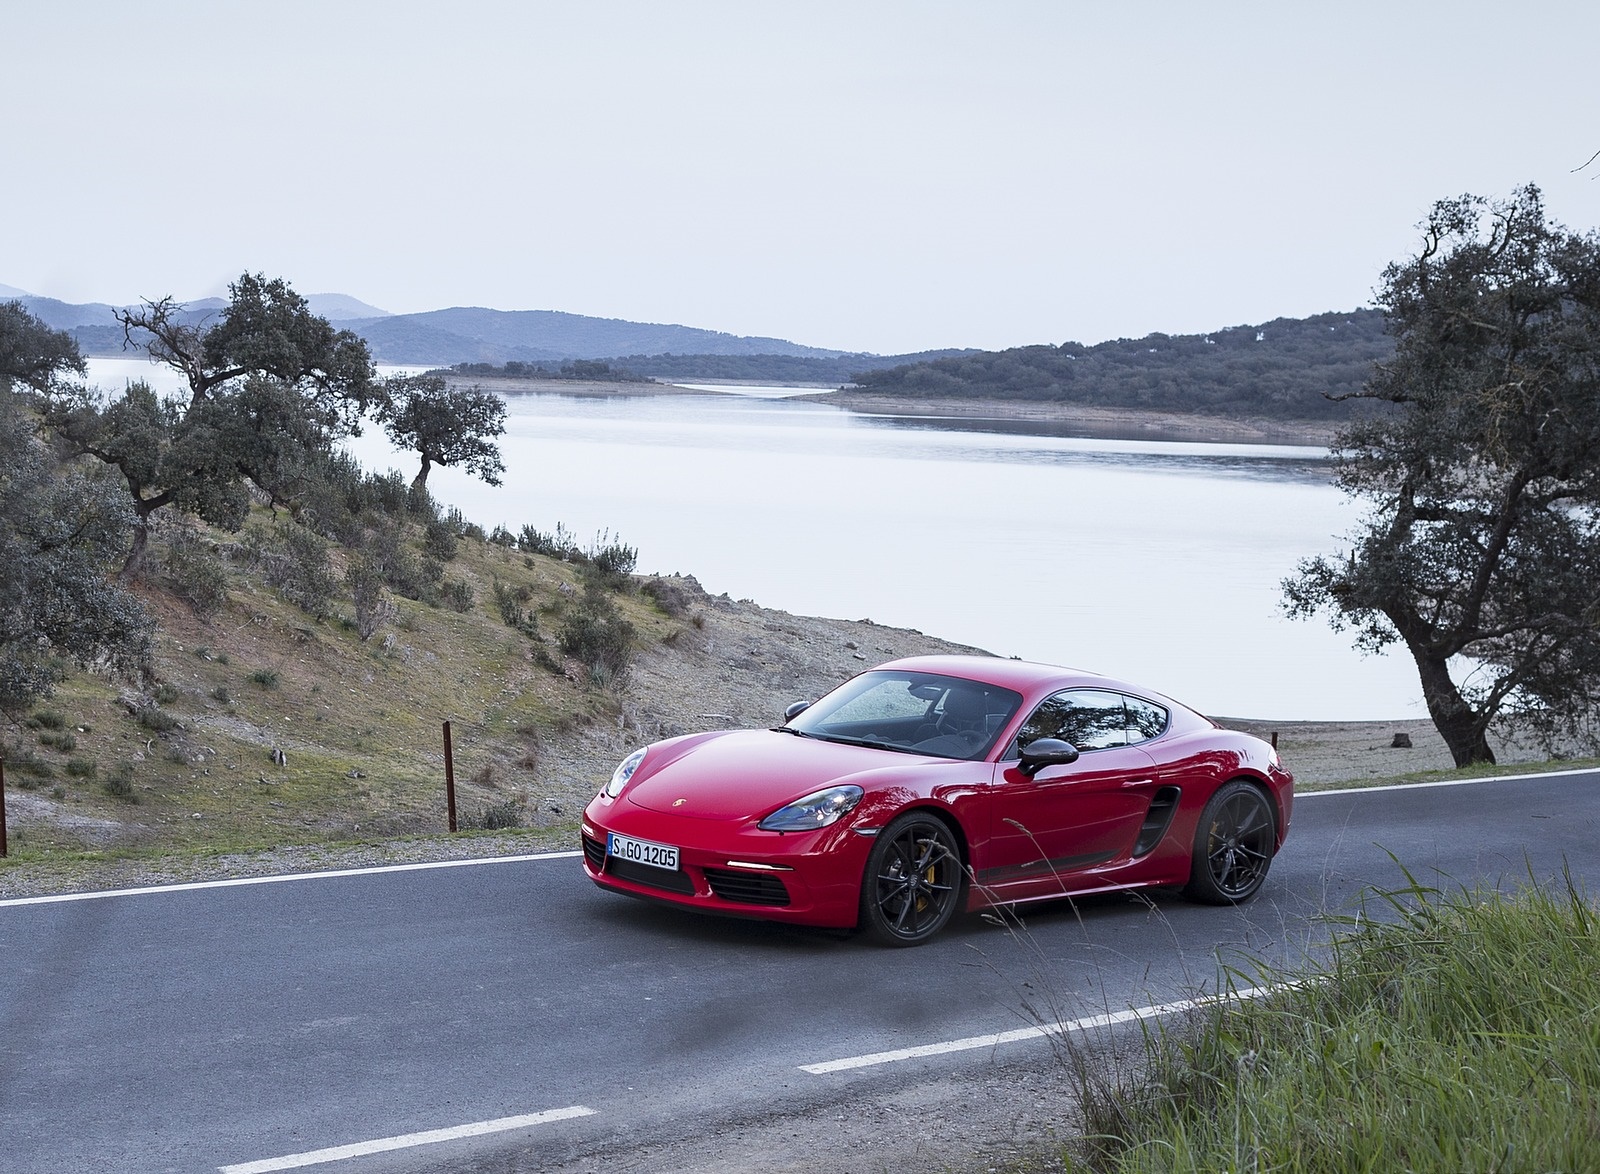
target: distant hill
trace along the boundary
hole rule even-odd
[[[28,311],[51,328],[70,332],[85,355],[121,355],[124,350],[124,333],[114,316],[115,307],[105,303],[67,303],[55,299],[28,295],[18,299]],[[187,303],[177,319],[187,324],[197,324],[219,312],[227,304],[223,299],[209,298]]]
[[[1119,339],[1091,346],[1071,342],[978,353],[855,373],[854,380],[865,392],[921,398],[1007,399],[1058,402],[1142,410],[1188,411],[1222,415],[1261,414],[1298,419],[1339,419],[1349,415],[1353,406],[1326,398],[1359,390],[1375,363],[1393,354],[1393,341],[1384,331],[1384,314],[1378,310],[1362,309],[1227,328],[1196,335],[1153,334],[1137,340]]]
[[[558,363],[576,359],[610,359],[625,355],[657,355],[774,356],[829,359],[843,357],[847,352],[806,346],[775,338],[745,336],[679,325],[642,323],[543,310],[507,311],[476,307],[458,307],[413,314],[391,314],[344,294],[326,293],[307,297],[311,310],[366,339],[378,363],[443,366],[466,362]],[[48,326],[72,333],[86,355],[114,355],[123,351],[123,334],[114,317],[115,306],[105,303],[74,304],[18,292],[17,300]],[[222,308],[226,302],[213,298],[186,303],[182,319],[198,322]]]
[[[312,312],[321,316],[334,323],[343,323],[355,319],[367,319],[390,316],[388,312],[345,294],[337,293],[322,293],[306,295],[306,300]]]
[[[544,310],[506,311],[475,307],[458,307],[421,313],[344,321],[341,325],[365,337],[379,362],[449,365],[459,362],[544,362],[574,359],[609,359],[624,355],[652,354],[777,355],[834,358],[845,352],[803,346],[780,339],[742,336],[679,325],[641,323]]]

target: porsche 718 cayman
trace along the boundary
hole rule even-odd
[[[1180,886],[1196,900],[1223,905],[1247,900],[1259,890],[1289,827],[1294,782],[1269,744],[1216,723],[1151,690],[1084,672],[997,658],[940,655],[894,661],[858,675],[810,705],[795,704],[777,728],[692,734],[652,744],[629,755],[584,812],[581,830],[585,870],[602,888],[700,911],[832,927],[859,926],[889,945],[925,942],[961,911],[1148,886]]]

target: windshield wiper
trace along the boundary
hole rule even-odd
[[[886,751],[908,753],[917,753],[904,745],[893,744],[875,740],[837,736],[824,736],[816,735],[826,741],[839,744],[858,746]]]
[[[813,738],[818,736],[787,726],[781,726],[777,727],[769,727],[770,732],[784,733],[803,738]]]

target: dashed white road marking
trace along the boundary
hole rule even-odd
[[[564,1108],[373,1140],[279,1157],[217,1167],[220,1174],[265,1174],[355,1158],[385,1152],[521,1129],[557,1121],[594,1115],[596,1111],[583,1105]]]
[[[1220,1002],[1255,999],[1300,985],[1292,982],[1229,992],[1223,995],[1170,1002],[1083,1018],[1069,1022],[1049,1024],[839,1059],[800,1066],[801,1071],[819,1075],[970,1050],[991,1048],[1010,1043],[1062,1035],[1193,1010]]]
[[[270,875],[97,891],[18,898],[0,900],[0,908],[92,900],[126,896],[159,894],[302,881],[310,881],[393,873],[571,858],[580,856],[582,852],[574,850],[523,855],[376,866],[305,873]]]

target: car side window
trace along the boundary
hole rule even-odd
[[[1130,740],[1123,697],[1119,694],[1101,690],[1069,690],[1054,695],[1042,702],[1019,730],[1016,743],[1017,751],[1038,738],[1054,738],[1066,741],[1081,751],[1097,750],[1127,744]]]
[[[1081,752],[1135,744],[1155,738],[1166,730],[1169,715],[1165,708],[1143,700],[1104,690],[1069,690],[1054,695],[1044,701],[1020,728],[1013,753],[1040,737],[1056,738],[1069,742]]]
[[[1124,702],[1128,717],[1129,741],[1146,741],[1157,737],[1166,730],[1170,714],[1165,708],[1135,697],[1125,697]]]

